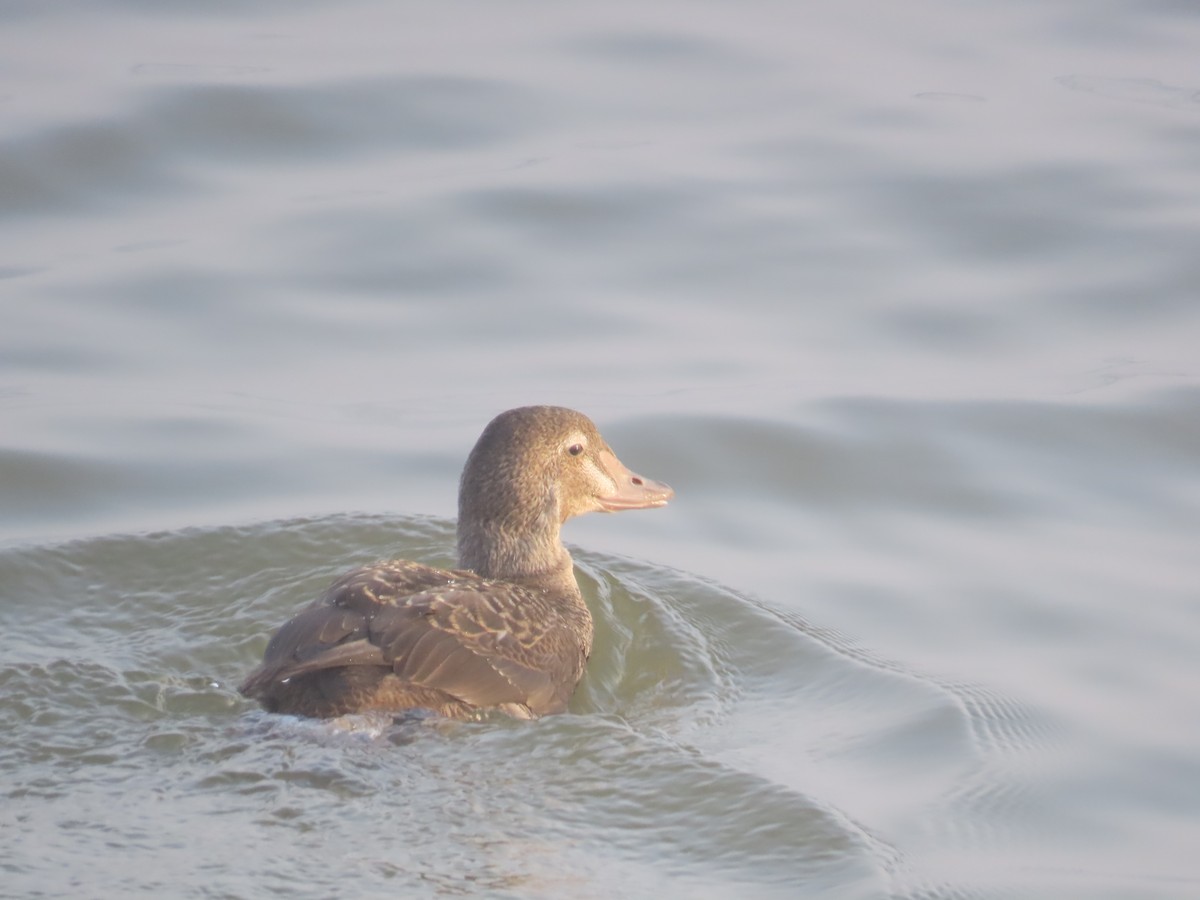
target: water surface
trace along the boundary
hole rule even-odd
[[[0,90],[0,626],[8,639],[0,658],[0,866],[13,896],[498,895],[502,896],[1193,897],[1200,891],[1200,696],[1196,691],[1200,515],[1200,155],[1200,14],[1186,3],[890,4],[508,4],[264,3],[253,6],[105,1],[3,7],[6,44]],[[678,497],[662,511],[577,520],[566,529],[597,624],[596,652],[569,714],[541,721],[340,731],[263,714],[234,692],[276,626],[345,568],[388,555],[452,564],[456,475],[480,428],[501,408],[558,402],[590,413],[631,468],[674,485]]]

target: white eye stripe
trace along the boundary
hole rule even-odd
[[[561,449],[565,452],[573,456],[578,456],[583,453],[587,446],[587,441],[585,436],[580,432],[573,432],[561,443]]]

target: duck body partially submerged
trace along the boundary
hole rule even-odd
[[[587,416],[561,407],[524,407],[500,414],[487,426],[469,457],[460,482],[458,534],[459,569],[447,570],[403,560],[381,562],[351,571],[336,581],[321,598],[281,627],[268,644],[262,665],[245,680],[239,690],[273,712],[324,718],[375,710],[427,709],[448,717],[464,718],[492,708],[522,719],[565,711],[591,650],[593,622],[575,579],[571,558],[561,543],[560,527],[569,517],[595,510],[610,511],[663,506],[674,493],[669,487],[634,474],[622,465]]]

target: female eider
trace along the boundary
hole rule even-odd
[[[283,625],[267,645],[263,663],[240,686],[241,694],[259,700],[268,711],[315,717],[332,717],[371,710],[394,711],[421,708],[459,719],[492,708],[521,719],[564,711],[587,661],[592,643],[593,623],[574,576],[572,560],[560,540],[560,526],[570,517],[595,510],[614,511],[662,506],[674,495],[671,487],[633,474],[619,461],[588,417],[567,408],[538,406],[505,411],[489,423],[470,454],[460,480],[457,538],[460,569],[444,570],[408,561],[386,561],[351,571],[333,583],[324,596]]]

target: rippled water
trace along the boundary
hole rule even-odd
[[[11,896],[423,896],[1195,897],[1200,891],[1200,699],[1195,676],[1200,650],[1200,153],[1200,9],[1181,3],[902,4],[624,4],[150,3],[97,0],[0,8],[0,630],[0,869]],[[666,510],[577,520],[566,529],[598,628],[594,656],[569,714],[537,722],[330,726],[265,715],[234,692],[275,627],[346,568],[387,555],[452,563],[456,475],[481,426],[499,409],[544,401],[587,411],[629,466],[678,490]]]

